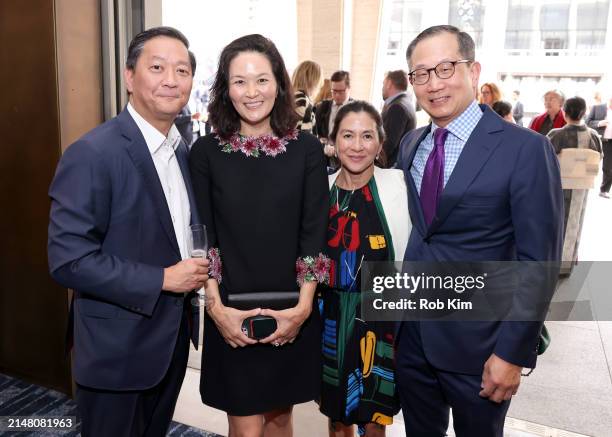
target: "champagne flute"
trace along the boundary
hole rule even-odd
[[[194,224],[190,225],[189,240],[189,250],[191,258],[206,258],[208,249],[208,243],[206,230],[206,226],[202,224]],[[202,286],[197,292],[197,297],[191,301],[194,306],[205,306],[206,299],[205,290]]]

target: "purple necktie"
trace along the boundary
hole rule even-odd
[[[444,183],[444,144],[448,134],[448,130],[441,128],[437,128],[434,133],[434,147],[428,158],[423,175],[420,193],[420,199],[426,223],[429,227],[435,215],[439,198],[443,189]]]

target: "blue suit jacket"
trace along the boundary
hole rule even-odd
[[[436,216],[430,226],[426,226],[418,194],[410,170],[418,146],[430,130],[431,126],[418,129],[404,136],[397,165],[404,170],[408,191],[409,210],[413,226],[404,259],[408,261],[558,261],[561,255],[563,227],[563,201],[559,165],[552,146],[546,137],[529,130],[504,121],[487,106],[481,105],[483,116],[469,138],[441,195]],[[443,370],[471,374],[481,374],[484,363],[493,352],[506,361],[525,367],[535,367],[541,322],[445,322],[424,321],[403,323],[419,323],[425,355],[435,367]]]
[[[152,387],[161,381],[170,363],[180,326],[185,300],[182,294],[162,292],[163,269],[180,261],[181,257],[167,204],[150,152],[138,127],[125,109],[116,117],[92,130],[69,147],[61,158],[49,192],[52,201],[48,240],[48,256],[51,275],[57,282],[75,291],[70,320],[74,332],[73,375],[78,383],[89,387],[112,390],[140,390]],[[176,153],[191,204],[192,222],[197,222],[196,211],[188,168],[186,148],[182,142]],[[197,346],[197,312],[193,310],[192,339]]]

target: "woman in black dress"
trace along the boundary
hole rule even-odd
[[[248,35],[233,41],[221,53],[216,79],[212,87],[209,119],[216,131],[194,143],[190,157],[190,167],[199,210],[208,228],[211,261],[210,278],[206,286],[208,315],[205,319],[202,370],[200,392],[204,403],[227,412],[230,435],[291,436],[292,405],[317,399],[320,388],[320,315],[313,307],[316,284],[327,280],[329,263],[321,253],[324,247],[326,228],[327,182],[324,156],[317,138],[294,129],[297,119],[290,82],[283,60],[272,42],[260,35]],[[278,311],[262,308],[242,312],[227,305],[227,294],[285,291],[299,290],[299,301],[295,307]],[[259,341],[247,337],[240,328],[244,319],[258,314],[273,316],[279,326],[273,334]]]

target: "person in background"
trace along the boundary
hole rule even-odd
[[[178,116],[175,118],[174,123],[179,131],[183,140],[188,148],[190,148],[192,143],[194,140],[194,136],[193,121],[200,121],[200,113],[198,112],[192,114],[190,110],[189,105],[185,105],[181,110]],[[189,53],[190,60],[195,66],[195,56],[190,50]],[[197,130],[198,134],[199,134],[199,129]]]
[[[136,35],[129,45],[124,75],[129,98],[126,108],[118,115],[86,134],[68,148],[61,158],[49,192],[51,199],[48,248],[49,269],[54,280],[74,291],[69,322],[70,337],[73,341],[72,370],[76,385],[75,397],[78,408],[83,436],[166,436],[186,370],[190,336],[197,349],[199,314],[190,305],[193,290],[201,288],[207,278],[208,260],[191,258],[188,240],[189,225],[199,223],[187,163],[188,152],[174,123],[175,117],[188,101],[196,68],[195,59],[188,55],[189,42],[182,33],[170,27],[155,27]]]
[[[520,90],[515,90],[512,94],[512,99],[514,103],[512,111],[512,115],[516,124],[519,126],[523,126],[524,108],[523,104],[520,100]]]
[[[491,107],[497,101],[501,100],[501,93],[499,89],[496,84],[492,83],[484,83],[480,89],[480,103],[485,104]]]
[[[315,108],[317,122],[315,132],[319,139],[327,141],[329,136],[333,129],[335,115],[342,106],[351,100],[350,95],[350,74],[346,71],[340,70],[333,73],[331,77],[331,88],[332,98],[329,100],[322,100]]]
[[[565,98],[564,94],[559,90],[551,90],[545,93],[544,98],[545,112],[533,118],[529,126],[529,128],[543,135],[547,135],[550,130],[554,128],[562,128],[566,123],[562,108]]]
[[[585,122],[588,127],[595,129],[602,138],[606,127],[606,123],[607,113],[608,109],[606,103],[602,103],[600,94],[596,93],[594,100],[595,104],[591,107],[587,116],[586,117]]]
[[[292,405],[318,399],[320,391],[321,369],[320,343],[321,327],[318,308],[313,311],[316,283],[328,281],[328,260],[323,254],[327,221],[328,189],[324,156],[319,142],[314,136],[294,129],[299,117],[295,111],[291,83],[282,58],[273,42],[257,33],[236,39],[223,49],[212,88],[209,114],[214,133],[201,138],[191,148],[190,163],[196,200],[208,231],[209,245],[217,253],[206,288],[207,296],[204,343],[200,391],[203,403],[228,413],[229,436],[292,436]],[[254,302],[261,307],[245,311],[231,307],[228,296],[249,293],[264,293],[268,296],[287,291],[297,293],[300,299],[281,310],[271,310],[263,303]],[[267,337],[257,340],[246,335],[242,329],[244,320],[259,315],[272,317],[276,323],[276,330]]]
[[[407,93],[408,81],[406,72],[402,70],[398,70],[388,72],[383,83],[382,96],[384,100],[384,105],[382,111],[382,117],[384,130],[386,138],[383,144],[383,148],[387,161],[385,167],[390,168],[394,166],[397,158],[398,148],[401,138],[408,132],[416,127],[416,116],[413,103]]]
[[[584,125],[582,121],[586,111],[586,103],[584,99],[580,97],[574,97],[566,100],[563,107],[564,115],[567,124],[561,128],[551,130],[547,135],[551,142],[557,154],[560,154],[563,149],[568,148],[587,148],[602,153],[601,141],[596,131]],[[567,225],[568,216],[570,209],[572,189],[564,189],[565,225]]]
[[[583,98],[576,96],[566,100],[563,107],[564,116],[567,123],[564,127],[551,130],[547,135],[550,140],[557,154],[558,154],[565,148],[587,148],[602,153],[601,141],[597,132],[583,123],[583,119],[586,111],[586,102]]]
[[[373,106],[363,101],[352,101],[339,109],[331,136],[340,162],[340,170],[330,177],[328,240],[325,254],[331,259],[332,267],[329,287],[323,287],[323,373],[320,409],[330,420],[330,437],[354,436],[353,425],[358,425],[360,435],[381,437],[385,435],[385,426],[393,423],[393,417],[399,410],[399,402],[395,395],[394,360],[394,322],[365,322],[361,316],[361,268],[364,262],[377,261],[402,261],[410,230],[410,220],[408,213],[406,187],[402,171],[398,169],[382,169],[377,167],[384,159],[384,134],[381,117]]]
[[[313,104],[316,106],[317,105],[324,100],[328,100],[332,98],[331,89],[331,83],[330,79],[325,79],[324,78],[323,83],[316,96],[313,100]]]
[[[193,122],[195,121],[199,121],[200,117],[200,113],[191,114],[190,110],[188,105],[185,105],[181,110],[180,114],[175,118],[174,122],[181,136],[187,147],[191,147],[191,145],[194,139]]]
[[[504,119],[512,123],[515,123],[512,113],[512,105],[508,102],[500,100],[496,102],[492,105],[493,112],[494,111]]]
[[[310,96],[317,92],[321,84],[321,67],[315,62],[306,60],[299,64],[294,71],[292,78],[296,107],[297,112],[301,117],[297,124],[296,128],[312,134],[316,118],[314,110],[314,106]]]
[[[602,169],[603,173],[603,177],[599,195],[604,198],[610,198],[609,192],[612,185],[612,97],[610,97],[607,106],[605,103],[593,106],[590,111],[586,119],[586,124],[597,131],[602,140],[603,158]]]

